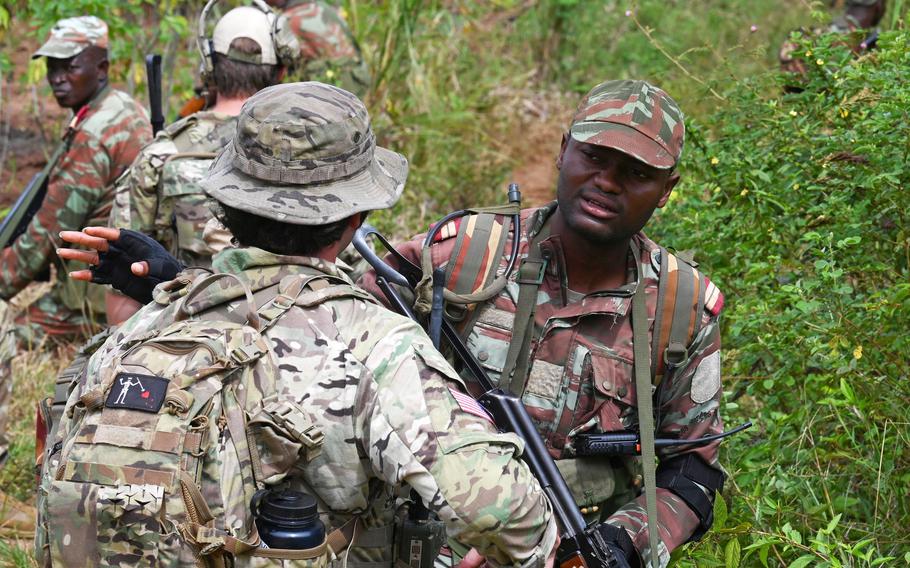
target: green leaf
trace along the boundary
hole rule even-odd
[[[791,568],[803,568],[809,565],[817,558],[816,556],[807,554],[800,557],[788,566]]]
[[[841,518],[842,514],[836,514],[828,524],[826,528],[822,532],[827,534],[831,534],[837,526]],[[849,387],[843,379],[841,379],[841,385],[842,391],[845,387],[849,389]],[[852,389],[850,392],[852,393]]]
[[[724,498],[719,493],[715,495],[714,506],[714,520],[713,527],[716,529],[721,529],[725,527],[728,515],[728,509]]]
[[[762,564],[766,568],[768,568],[768,557],[771,546],[770,544],[764,546],[759,549],[759,558]]]
[[[740,544],[737,538],[734,538],[728,542],[725,548],[725,568],[739,568],[741,556],[741,549]]]

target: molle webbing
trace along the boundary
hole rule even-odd
[[[687,359],[687,347],[701,328],[701,315],[704,309],[707,281],[692,265],[660,247],[660,279],[652,338],[651,372],[653,384],[660,384],[665,375]]]

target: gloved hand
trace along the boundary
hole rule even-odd
[[[160,243],[145,234],[136,231],[121,229],[119,239],[108,242],[108,251],[98,253],[98,265],[91,265],[92,282],[100,284],[109,284],[122,293],[143,304],[152,301],[152,291],[159,283],[171,280],[184,268],[181,263],[168,253]],[[145,261],[148,266],[148,272],[146,277],[135,276],[131,271],[131,264]]]

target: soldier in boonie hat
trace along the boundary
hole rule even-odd
[[[407,176],[408,164],[405,156],[377,146],[366,108],[354,95],[337,87],[315,82],[278,85],[262,90],[247,101],[241,110],[234,139],[219,155],[201,183],[207,194],[227,206],[281,222],[299,225],[325,225],[360,212],[391,207],[399,199]]]
[[[89,47],[94,46],[104,49],[108,49],[108,27],[104,21],[94,16],[81,16],[59,20],[50,31],[49,36],[45,43],[32,55],[32,59],[47,57],[64,59],[76,56]]]
[[[683,114],[673,99],[662,90],[644,81],[638,80],[615,80],[602,83],[593,88],[579,104],[570,127],[570,135],[577,141],[616,149],[656,168],[669,169],[677,164],[682,152],[685,134]]]

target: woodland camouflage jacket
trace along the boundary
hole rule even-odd
[[[106,224],[111,208],[114,182],[132,162],[142,146],[151,139],[151,128],[145,110],[127,94],[106,86],[89,104],[90,109],[78,127],[69,150],[51,173],[43,206],[31,221],[26,232],[0,253],[0,298],[9,299],[46,271],[56,257],[55,248],[61,245],[58,235],[61,230],[80,230],[86,226]],[[87,285],[69,280],[66,276],[69,269],[57,271],[58,280],[51,294],[55,306],[62,312],[80,312],[85,309]],[[92,304],[97,313],[103,313],[103,306]]]
[[[633,246],[640,247],[641,265],[637,268],[630,253],[627,282],[622,288],[583,295],[571,290],[564,267],[561,245],[557,235],[541,241],[542,248],[551,250],[551,260],[539,290],[535,319],[537,342],[531,347],[532,366],[522,399],[582,508],[598,507],[600,517],[627,528],[643,558],[649,558],[647,517],[641,487],[640,458],[575,458],[571,438],[576,434],[637,430],[636,390],[633,372],[631,301],[639,271],[645,280],[649,323],[653,329],[659,273],[656,244],[641,234],[633,238]],[[704,327],[687,350],[688,356],[680,368],[658,386],[653,403],[658,414],[656,436],[666,438],[694,438],[721,432],[723,428],[718,410],[720,398],[720,340],[717,321],[723,299],[712,283],[702,322]],[[518,291],[514,272],[509,283],[493,300],[480,305],[477,320],[465,342],[495,383],[499,380],[512,336]],[[699,523],[695,514],[676,494],[658,487],[662,566],[669,561],[669,552],[691,537]],[[540,231],[557,205],[553,203],[544,208],[524,210],[520,257],[528,255],[529,240]],[[719,470],[717,442],[705,446],[658,449],[661,460],[691,452],[696,453],[709,465]],[[441,231],[444,237],[432,247],[433,266],[443,266],[450,261],[455,245],[454,232]],[[423,239],[421,235],[396,249],[419,266]],[[381,298],[372,272],[359,283]]]
[[[329,525],[336,527],[358,513],[369,532],[391,534],[396,497],[404,483],[414,488],[446,524],[448,536],[483,553],[492,564],[540,566],[556,541],[556,527],[546,499],[526,466],[515,457],[524,445],[513,435],[497,433],[491,422],[463,409],[450,391],[463,389],[460,379],[414,322],[386,311],[364,291],[343,285],[347,292],[314,305],[294,305],[265,334],[279,366],[278,389],[302,408],[324,435],[321,455],[308,463],[295,455],[274,464],[268,483],[285,482],[316,497]],[[214,258],[214,270],[236,274],[252,289],[257,306],[275,297],[276,286],[285,276],[326,275],[348,280],[334,265],[315,258],[280,256],[255,248],[225,249]],[[154,301],[123,325],[91,360],[88,371],[90,377],[117,352],[117,345],[129,337],[172,323],[181,293],[174,282],[158,287]],[[230,319],[244,298],[241,286],[213,286],[193,299],[193,311],[205,319]],[[391,543],[358,548],[356,538],[350,559],[391,565]],[[80,396],[78,388],[70,395],[70,404]],[[178,292],[166,294],[168,285]]]

